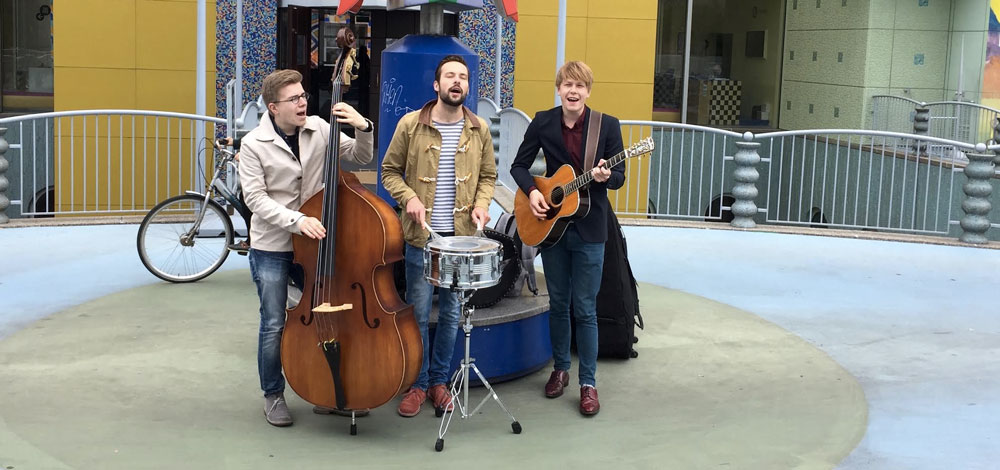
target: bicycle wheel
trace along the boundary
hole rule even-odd
[[[233,225],[227,214],[219,204],[210,199],[205,207],[203,195],[181,195],[164,200],[152,209],[141,222],[137,237],[137,250],[143,265],[154,275],[164,280],[177,283],[197,281],[206,277],[218,269],[229,255],[227,245],[233,242]],[[191,238],[189,234],[203,207],[205,211],[198,231]]]

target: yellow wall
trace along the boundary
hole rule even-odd
[[[96,109],[131,109],[196,113],[196,58],[197,4],[196,0],[88,0],[59,2],[52,7],[59,20],[53,25],[54,83],[54,111]],[[129,205],[134,202],[141,207],[176,192],[166,190],[167,175],[161,171],[158,182],[153,172],[136,171],[136,175],[150,174],[149,180],[123,183],[127,188],[112,188],[110,197],[105,186],[98,195],[94,184],[87,186],[86,181],[98,181],[96,171],[118,170],[118,165],[124,165],[128,176],[134,157],[138,171],[144,164],[164,166],[167,154],[178,155],[178,146],[186,149],[193,146],[192,138],[177,139],[175,134],[168,154],[166,137],[167,125],[178,126],[177,122],[136,121],[136,134],[141,135],[144,125],[152,137],[156,128],[160,129],[159,149],[151,143],[144,153],[150,160],[143,162],[143,152],[138,148],[132,153],[131,120],[120,122],[115,117],[110,124],[102,119],[88,123],[89,141],[84,145],[83,120],[78,118],[72,123],[68,118],[56,126],[58,141],[53,144],[63,147],[55,163],[57,203],[69,204],[71,194],[75,196],[75,210],[94,210],[110,201],[116,208],[120,200]],[[215,116],[215,42],[216,6],[214,0],[208,0],[206,7],[206,115]],[[122,142],[112,138],[112,145],[93,139],[96,125],[96,134],[103,140],[108,136],[117,137],[121,128],[126,137]],[[178,185],[175,160],[171,186]],[[162,161],[152,160],[158,149]],[[185,125],[184,134],[191,136],[190,127]],[[130,198],[134,188],[136,193],[135,202]],[[101,201],[97,207],[91,201]]]
[[[652,116],[652,102],[657,10],[656,0],[567,0],[565,61],[582,60],[594,70],[595,79],[587,105],[624,120],[650,120]],[[558,10],[558,0],[533,0],[519,3],[515,58],[514,106],[531,116],[538,111],[554,106]],[[646,185],[641,185],[639,198],[629,196],[630,206],[623,205],[614,209],[645,212]],[[627,177],[634,176],[633,166],[628,166]],[[633,207],[637,198],[642,207]],[[608,198],[616,200],[612,191]]]

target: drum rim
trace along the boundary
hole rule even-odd
[[[465,236],[454,236],[452,237],[444,237],[435,239],[428,241],[425,247],[425,251],[436,253],[456,254],[460,255],[483,254],[488,254],[495,251],[502,251],[502,244],[498,241],[483,237]],[[436,246],[443,240],[456,240],[456,239],[476,241],[479,246],[468,249],[460,249],[452,247],[448,247]]]

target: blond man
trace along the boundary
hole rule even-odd
[[[533,215],[542,219],[549,208],[542,193],[534,187],[534,180],[529,170],[540,148],[545,152],[546,176],[552,176],[563,164],[573,165],[577,173],[592,172],[594,180],[584,191],[589,192],[590,208],[587,215],[570,223],[563,236],[556,244],[541,251],[546,282],[550,298],[550,336],[555,367],[543,391],[548,398],[560,397],[569,381],[571,328],[570,304],[574,307],[573,317],[576,327],[576,342],[579,359],[580,411],[585,416],[596,415],[600,409],[596,386],[597,335],[596,300],[601,282],[610,207],[606,190],[620,188],[626,179],[622,165],[611,169],[604,168],[606,158],[610,158],[624,150],[618,118],[602,114],[594,162],[586,169],[585,147],[588,139],[588,129],[595,112],[586,106],[594,80],[591,68],[579,60],[565,63],[558,71],[554,82],[563,105],[536,114],[528,128],[510,169],[511,174],[522,191],[528,194]]]

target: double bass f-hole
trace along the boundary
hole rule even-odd
[[[375,329],[379,327],[381,322],[378,318],[374,319],[374,321],[370,321],[367,310],[366,293],[363,285],[357,282],[356,282],[351,285],[352,289],[360,290],[360,294],[362,299],[361,303],[362,309],[362,313],[366,326],[371,329]]]

